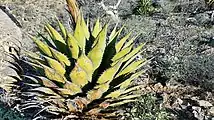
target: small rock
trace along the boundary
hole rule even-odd
[[[197,101],[199,105],[199,106],[206,107],[212,107],[213,106],[210,102],[203,100],[199,100]]]
[[[214,107],[212,107],[209,109],[209,113],[212,115],[210,116],[214,116]]]

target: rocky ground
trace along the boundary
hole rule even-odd
[[[93,21],[98,17],[100,17],[102,22],[109,21],[112,26],[118,23],[120,25],[125,24],[126,26],[125,32],[132,30],[134,35],[142,33],[136,43],[143,42],[147,42],[147,47],[146,52],[141,56],[145,56],[149,58],[154,57],[149,65],[148,74],[150,78],[148,82],[143,90],[146,91],[154,92],[162,96],[164,105],[171,110],[176,118],[182,120],[189,119],[193,120],[214,119],[214,90],[214,36],[214,8],[208,6],[204,0],[153,0],[155,9],[150,15],[139,15],[133,14],[134,7],[137,7],[137,0],[122,0],[117,9],[108,8],[106,11],[101,5],[100,0],[79,0],[85,15],[85,17],[89,17]],[[23,45],[23,49],[33,50],[33,44],[28,37],[28,34],[35,35],[39,32],[44,33],[43,27],[45,23],[49,22],[54,25],[56,15],[67,27],[70,27],[69,17],[65,9],[65,0],[0,0],[0,45],[5,39],[20,40]],[[104,6],[113,6],[117,4],[117,0],[104,0]]]

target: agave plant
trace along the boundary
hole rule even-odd
[[[41,36],[42,40],[31,36],[39,51],[39,53],[35,53],[28,51],[24,52],[27,54],[27,58],[20,61],[26,63],[36,71],[34,73],[19,72],[24,70],[18,64],[16,69],[19,73],[20,77],[15,77],[18,81],[14,83],[14,86],[19,86],[21,91],[19,95],[22,99],[26,99],[21,104],[21,110],[30,109],[39,107],[43,107],[37,114],[46,111],[52,114],[67,116],[66,118],[79,118],[84,119],[117,117],[116,109],[111,109],[130,102],[134,102],[139,95],[133,92],[142,86],[132,84],[133,80],[144,73],[140,68],[146,63],[146,59],[136,60],[135,58],[142,53],[142,49],[145,44],[141,44],[136,47],[134,47],[136,36],[127,41],[130,38],[131,32],[120,38],[120,34],[124,27],[124,26],[117,30],[117,24],[109,35],[107,35],[108,24],[106,24],[102,27],[98,18],[93,28],[90,31],[88,19],[86,23],[83,16],[84,15],[78,15],[73,34],[66,30],[62,23],[58,19],[58,23],[60,30],[59,32],[48,23],[45,28],[50,37]]]

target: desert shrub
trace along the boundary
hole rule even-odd
[[[134,14],[140,14],[140,15],[144,14],[144,15],[153,13],[155,9],[152,3],[152,0],[139,0],[138,3],[138,4],[134,10],[133,11]]]
[[[129,109],[127,109],[128,113],[127,112],[128,117],[127,118],[131,120],[168,120],[169,118],[169,114],[166,110],[165,108],[161,108],[159,101],[155,95],[151,94],[148,94],[141,96],[137,101],[131,104]]]

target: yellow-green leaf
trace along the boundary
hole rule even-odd
[[[135,73],[132,75],[131,76],[129,79],[127,79],[123,82],[117,86],[115,87],[120,87],[120,89],[126,88],[130,85],[133,80],[137,78],[144,73],[146,72],[144,71],[140,71],[136,73]]]
[[[56,50],[51,48],[52,49],[50,49],[52,54],[54,58],[58,60],[58,61],[63,65],[71,66],[69,65],[71,64],[68,58],[62,53]]]
[[[82,87],[88,83],[89,78],[86,72],[77,64],[76,64],[72,71],[71,70],[70,77],[72,82],[77,85],[81,87]]]
[[[121,96],[117,99],[119,100],[128,100],[136,98],[142,96],[138,94],[136,95],[131,95],[125,96],[127,95]]]
[[[101,97],[103,94],[102,90],[96,89],[98,90],[90,90],[87,94],[87,100],[88,98],[90,102],[91,101],[101,98]]]
[[[87,40],[89,40],[90,35],[88,27],[85,22],[83,15],[82,14],[82,18],[81,23],[83,31]]]
[[[99,34],[97,38],[95,39],[97,39],[97,43],[96,44],[88,54],[88,56],[91,60],[93,64],[94,68],[94,70],[98,68],[101,63],[105,49],[106,45],[106,39],[107,29],[108,25],[106,24]]]
[[[121,91],[119,90],[115,90],[117,91],[112,92],[105,97],[106,98],[113,98],[113,99],[117,98],[121,95]]]
[[[118,53],[122,48],[127,39],[130,37],[131,33],[132,32],[129,33],[125,36],[116,44],[115,49],[116,47],[116,52]]]
[[[102,27],[101,27],[99,18],[98,18],[95,24],[92,34],[93,37],[96,38],[101,30],[102,30]]]
[[[142,43],[142,44],[138,46],[138,47],[133,50],[128,54],[126,56],[124,59],[124,62],[130,59],[131,58],[141,50],[142,50],[142,48],[145,44],[146,43]]]
[[[63,67],[61,63],[60,63],[56,60],[46,56],[43,57],[47,60],[47,61],[50,67],[57,71],[59,74],[63,76],[64,75],[66,71],[64,67]]]
[[[49,33],[52,38],[53,39],[59,41],[64,44],[65,44],[65,40],[63,38],[60,34],[60,33],[57,32],[51,25],[47,24],[45,28]]]
[[[79,47],[77,42],[75,38],[70,34],[68,34],[67,44],[72,55],[72,58],[77,59],[79,54]]]
[[[49,46],[44,43],[43,42],[39,40],[34,37],[31,36],[32,39],[36,44],[40,50],[48,56],[51,57],[52,55],[51,50],[50,52]]]
[[[119,36],[123,29],[124,29],[125,25],[123,25],[116,33],[109,38],[109,40],[108,44],[109,44],[115,39]]]
[[[130,39],[127,43],[126,42],[123,48],[121,49],[123,49],[129,46],[134,43],[135,39],[142,33],[139,33],[139,34],[132,38],[131,37],[131,41]]]
[[[104,71],[100,77],[98,79],[97,83],[99,84],[103,84],[107,82],[111,82],[113,80],[116,73],[121,65],[122,62],[120,60],[117,64],[109,68],[105,71]]]
[[[83,52],[82,55],[78,58],[77,63],[80,67],[81,68],[87,73],[88,77],[88,81],[92,82],[91,81],[92,79],[93,69],[94,71],[92,62]]]
[[[63,87],[66,89],[68,89],[75,93],[81,93],[82,92],[81,88],[77,85],[68,81],[67,81]]]
[[[130,45],[129,47],[122,50],[117,53],[116,54],[112,59],[112,61],[114,61],[118,60],[123,57],[127,54],[132,50],[133,45]]]
[[[77,41],[79,45],[83,52],[84,51],[85,51],[86,40],[85,35],[83,28],[83,26],[81,24],[81,16],[78,16],[78,17],[75,29],[74,34],[74,36]]]
[[[109,37],[109,41],[112,41],[114,38],[116,34],[116,29],[118,24],[116,24]]]
[[[109,106],[114,107],[118,106],[132,102],[138,101],[136,100],[125,100],[123,101],[122,101],[110,104]]]
[[[65,83],[66,79],[64,76],[62,76],[53,69],[47,66],[43,65],[42,66],[43,68],[46,76],[48,79],[56,81],[61,83]]]
[[[109,83],[105,83],[103,84],[102,84],[95,86],[95,89],[99,89],[100,90],[104,93],[105,92],[109,89],[110,86]]]
[[[118,77],[125,74],[133,72],[139,67],[139,65],[143,63],[144,61],[145,60],[141,60],[134,62],[129,65],[120,72],[118,73],[116,77]]]
[[[62,23],[57,19],[58,23],[59,26],[65,40],[67,37],[67,31]]]
[[[143,51],[141,51],[139,52],[133,56],[127,61],[125,63],[122,68],[123,69],[129,65],[130,63],[134,61],[134,58],[135,60],[137,56],[141,55],[142,52],[145,52]],[[125,61],[125,60],[124,59],[124,61]]]

